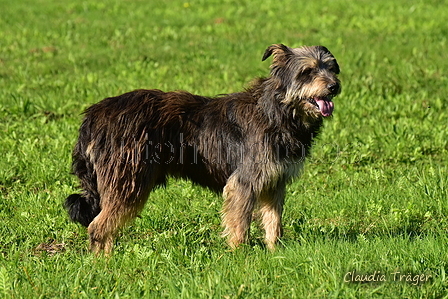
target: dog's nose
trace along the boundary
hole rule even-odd
[[[330,92],[334,94],[339,92],[340,88],[340,84],[336,82],[332,83],[331,83],[327,85],[327,88]]]

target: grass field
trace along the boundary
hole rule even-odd
[[[448,112],[447,1],[379,0],[277,1],[150,1],[0,0],[0,298],[295,298],[448,298],[448,238]],[[89,253],[86,229],[69,221],[62,205],[65,197],[77,190],[78,182],[70,173],[71,151],[75,143],[83,109],[103,98],[139,88],[182,89],[205,95],[211,95],[239,91],[254,77],[268,75],[270,61],[260,62],[266,46],[279,42],[292,46],[323,44],[336,56],[341,67],[342,94],[335,100],[334,118],[326,122],[302,177],[288,187],[284,218],[285,232],[282,248],[271,254],[261,245],[262,232],[254,225],[251,243],[231,253],[221,237],[220,217],[221,197],[184,181],[172,181],[168,188],[158,190],[152,194],[141,217],[121,232],[111,259],[95,258]]]

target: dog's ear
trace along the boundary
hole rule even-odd
[[[322,52],[324,52],[332,58],[334,64],[333,69],[334,73],[338,74],[340,73],[340,69],[339,65],[331,52],[324,46],[316,46],[316,48],[320,50]]]
[[[266,49],[266,50],[263,56],[262,61],[266,60],[266,59],[272,55],[274,55],[274,60],[284,60],[279,58],[286,56],[289,53],[291,53],[291,49],[288,47],[282,44],[275,44],[270,46]]]
[[[334,62],[335,66],[334,73],[336,74],[340,74],[340,69],[339,65],[336,60],[335,58]]]

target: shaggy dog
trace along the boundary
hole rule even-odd
[[[82,193],[70,195],[64,202],[71,219],[88,227],[91,250],[96,253],[103,251],[110,253],[113,246],[113,239],[118,229],[141,212],[150,193],[155,187],[166,184],[167,177],[186,178],[197,184],[223,194],[224,202],[222,213],[224,232],[229,244],[233,248],[248,240],[250,224],[255,207],[259,208],[268,249],[273,249],[282,234],[281,222],[286,184],[299,175],[305,159],[325,117],[331,116],[334,108],[333,97],[340,93],[339,66],[333,55],[323,46],[289,48],[281,43],[266,48],[262,61],[273,55],[270,77],[257,79],[244,91],[211,98],[192,94],[183,91],[165,92],[158,90],[137,90],[115,97],[107,98],[87,109],[79,133],[79,138],[73,153],[73,172],[80,178]]]

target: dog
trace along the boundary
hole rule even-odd
[[[169,177],[190,179],[193,183],[223,194],[224,202],[222,212],[223,233],[232,249],[248,241],[253,212],[257,207],[265,233],[266,248],[273,250],[282,234],[282,216],[286,185],[301,173],[305,159],[309,153],[314,139],[318,134],[324,119],[331,116],[334,109],[333,98],[340,93],[339,65],[328,49],[322,46],[291,48],[282,44],[273,44],[266,49],[261,61],[273,56],[269,77],[256,79],[244,91],[211,98],[192,94],[184,91],[165,92],[158,90],[137,90],[103,100],[86,109],[73,154],[72,171],[79,179],[83,193],[69,195],[64,204],[72,220],[88,227],[90,249],[97,254],[104,251],[108,255],[112,250],[114,237],[119,228],[139,214],[143,208],[151,191],[158,186],[165,186]]]

